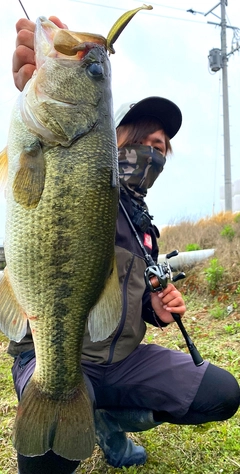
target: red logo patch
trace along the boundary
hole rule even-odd
[[[145,246],[152,250],[152,239],[150,234],[144,233],[144,246]]]

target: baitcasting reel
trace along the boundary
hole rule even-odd
[[[169,280],[174,282],[179,280],[185,278],[185,274],[182,272],[174,277],[172,275],[172,271],[170,265],[167,261],[161,264],[156,264],[153,260],[149,254],[148,256],[148,261],[149,265],[146,269],[144,275],[145,281],[147,286],[151,292],[160,292],[164,290],[167,286]],[[179,314],[175,313],[171,313],[174,319],[182,333],[185,340],[190,353],[194,362],[196,366],[200,366],[205,362],[202,358],[194,344],[190,338],[182,322]],[[174,251],[166,255],[166,259],[169,259],[174,256],[178,255],[178,251],[174,249]]]
[[[149,288],[151,292],[155,292],[160,291],[167,287],[168,279],[174,282],[179,280],[185,278],[185,273],[182,272],[174,277],[172,275],[172,271],[169,263],[166,261],[161,264],[157,264],[151,265],[146,269],[144,276],[147,287]],[[174,256],[178,255],[178,251],[175,250],[170,253],[166,255],[166,259],[169,259]]]

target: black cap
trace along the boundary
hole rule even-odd
[[[117,128],[120,125],[126,124],[134,121],[138,119],[142,116],[149,116],[154,117],[159,120],[162,125],[165,132],[170,139],[174,137],[180,128],[182,123],[182,115],[180,110],[176,104],[169,100],[158,96],[152,96],[154,97],[149,97],[139,101],[140,102],[131,102],[123,104],[121,106],[118,110],[115,115],[115,123]]]

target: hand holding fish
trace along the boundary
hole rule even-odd
[[[17,88],[22,91],[27,81],[31,78],[33,73],[36,68],[34,46],[34,41],[35,23],[25,18],[18,20],[16,27],[17,33],[16,46],[16,50],[14,51],[12,64],[13,66],[13,72],[14,82]],[[60,21],[58,17],[52,16],[48,19],[60,28],[67,28],[67,26]]]

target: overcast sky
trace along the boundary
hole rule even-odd
[[[116,54],[111,56],[112,72],[112,86],[115,111],[123,102],[139,100],[150,95],[158,95],[174,101],[181,109],[183,116],[183,124],[177,135],[172,141],[174,155],[168,159],[163,172],[148,195],[147,202],[156,225],[172,224],[186,219],[195,221],[202,217],[221,211],[220,194],[220,186],[224,185],[222,88],[222,72],[212,73],[207,62],[210,49],[221,47],[220,33],[222,28],[206,22],[220,23],[221,10],[220,5],[205,17],[204,15],[219,4],[213,0],[160,0],[161,3],[152,2],[153,10],[138,12],[115,43]],[[127,10],[141,6],[141,1],[121,0],[119,9],[113,0],[90,1],[66,0],[43,0],[37,1],[23,0],[24,6],[31,20],[35,21],[38,16],[58,15],[72,30],[83,31],[101,34],[106,37],[114,22]],[[18,0],[1,1],[0,16],[1,71],[0,78],[0,150],[6,145],[11,112],[14,103],[19,93],[13,83],[11,68],[16,36],[15,24],[24,14]],[[229,56],[228,67],[229,103],[232,183],[240,178],[239,124],[240,94],[240,52]],[[228,26],[240,27],[240,0],[229,0],[226,9]],[[5,215],[5,199],[0,194],[0,238],[4,237]],[[230,53],[234,29],[227,28],[227,51]],[[186,12],[189,8],[202,13],[194,15]],[[237,33],[240,41],[240,29]]]

